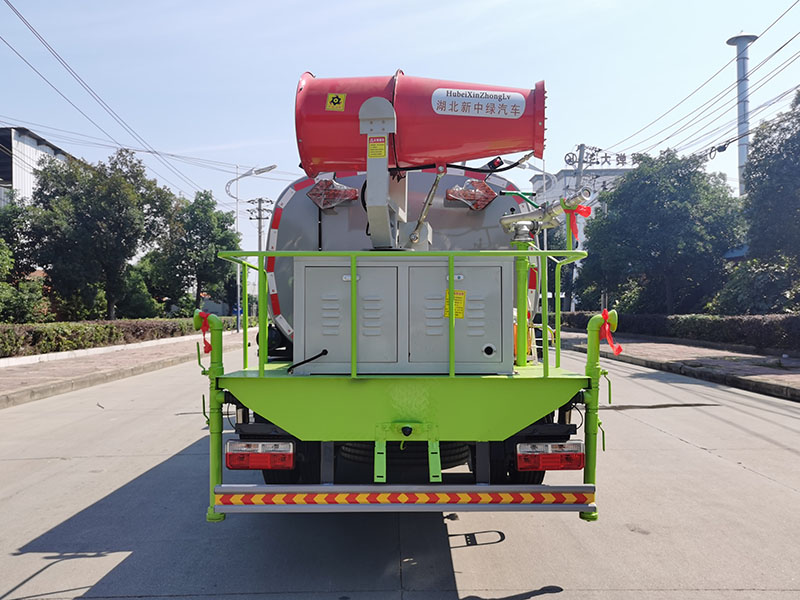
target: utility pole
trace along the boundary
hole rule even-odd
[[[583,143],[579,145],[578,163],[576,179],[576,190],[579,190],[581,186],[584,168],[584,162],[586,146]]]
[[[265,208],[263,204],[272,204],[273,201],[267,198],[261,197],[247,201],[251,204],[257,205],[257,208],[247,210],[253,216],[249,219],[258,221],[258,251],[264,250],[263,241],[263,224],[265,219],[272,213],[271,209]]]
[[[738,159],[739,193],[741,197],[746,192],[743,175],[748,156],[749,140],[749,102],[748,98],[749,92],[749,80],[747,75],[748,67],[748,46],[757,39],[757,35],[741,33],[728,39],[726,43],[737,48],[737,65],[738,129]]]

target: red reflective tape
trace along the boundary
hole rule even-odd
[[[512,498],[511,503],[517,504],[522,503],[523,499],[522,495],[519,493],[512,493],[510,494]]]
[[[271,220],[270,224],[270,228],[274,230],[278,229],[281,218],[282,213],[284,208],[277,206],[274,210]]]
[[[231,504],[231,499],[232,495],[225,494],[227,495],[221,495],[219,502],[220,505],[227,505]]]
[[[542,494],[540,493],[531,493],[532,499],[530,503],[534,503],[538,504],[543,502],[544,498]]]
[[[576,493],[574,494],[576,501],[576,503],[581,504],[587,504],[588,500],[585,494],[581,493]]]
[[[357,504],[357,502],[358,494],[352,493],[347,496],[346,501],[347,504]]]
[[[405,495],[407,495],[407,499],[405,503],[414,504],[412,503],[417,503],[418,499],[417,495],[414,493],[409,493]]]
[[[271,256],[267,258],[267,271],[270,272],[274,272],[275,264],[275,258],[277,257]]]
[[[504,502],[503,501],[501,494],[497,493],[491,493],[489,494],[490,498],[490,503],[495,504]]]
[[[458,494],[457,494],[449,493],[451,494],[447,494],[449,499],[450,503],[459,503],[460,500]]]
[[[242,503],[246,505],[252,505],[253,503],[253,494],[246,494],[242,496]]]
[[[315,182],[313,179],[307,178],[297,183],[292,186],[295,191],[299,191],[308,187],[314,184]]]
[[[480,499],[480,494],[474,493],[470,493],[469,495],[468,493],[469,499],[468,505],[469,504],[473,504],[480,503],[481,497]]]
[[[263,504],[270,505],[271,505],[275,504],[274,499],[275,495],[273,494],[265,494],[263,500]]]
[[[277,315],[281,314],[280,311],[279,299],[277,294],[270,294],[270,300],[273,312],[273,315]]]
[[[367,495],[367,502],[371,504],[378,503],[378,494],[374,493]]]
[[[554,503],[562,504],[565,503],[566,498],[563,494],[559,493],[553,493],[554,499]]]

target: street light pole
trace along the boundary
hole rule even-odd
[[[273,164],[265,167],[257,168],[251,168],[243,174],[239,176],[239,165],[236,166],[236,177],[228,182],[225,187],[225,191],[227,195],[235,200],[235,229],[237,234],[239,234],[239,180],[248,176],[259,175],[271,171],[278,166]],[[236,330],[239,331],[240,327],[241,299],[241,265],[237,264],[236,279]],[[235,195],[231,193],[230,188],[235,181],[236,187]],[[259,251],[261,248],[261,242],[259,238]]]

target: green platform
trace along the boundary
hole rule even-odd
[[[449,440],[492,441],[505,439],[558,408],[589,384],[589,377],[553,367],[545,379],[541,365],[517,367],[514,375],[460,375],[454,378],[443,375],[371,375],[352,378],[348,375],[325,375],[299,376],[286,374],[287,363],[267,363],[263,378],[254,370],[231,372],[218,378],[218,386],[230,391],[242,404],[302,440],[333,440],[370,441],[379,438],[387,440]],[[408,424],[414,430],[411,436],[404,436],[399,429]]]

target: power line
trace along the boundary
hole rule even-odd
[[[628,146],[617,151],[619,153],[628,151],[636,146],[648,141],[670,129],[682,121],[691,117],[694,113],[698,113],[689,121],[663,139],[640,151],[646,153],[675,136],[688,129],[694,124],[709,117],[700,118],[706,113],[715,105],[719,103],[727,94],[735,89],[737,85],[736,80],[720,92],[695,109],[656,132],[634,144]],[[748,76],[753,75],[776,55],[800,34],[799,31],[748,72]],[[730,108],[725,104],[712,111],[710,114],[714,114],[720,110],[724,110]],[[732,102],[735,104],[739,100],[734,96],[728,103]]]
[[[75,71],[46,40],[25,18],[13,5],[9,0],[4,0],[7,5],[51,54],[99,105],[121,126],[140,143],[153,152],[155,157],[167,168],[189,185],[200,191],[202,188],[163,158],[98,95]]]
[[[738,59],[739,55],[737,52],[737,55],[726,63],[710,77],[696,88],[689,94],[672,107],[652,121],[632,134],[621,140],[605,148],[604,151],[609,151],[634,137],[665,117],[693,96],[725,70],[728,66]],[[800,2],[800,0],[796,0],[767,27],[757,38],[761,38],[793,8]],[[742,51],[749,47],[754,42],[750,42]]]
[[[114,149],[125,149],[133,152],[152,154],[150,150],[109,143],[98,137],[59,128],[39,123],[16,118],[5,115],[0,115],[0,123],[4,123],[12,127],[21,124],[35,127],[41,130],[51,130],[59,133],[47,133],[48,137],[54,140],[62,140],[78,145]],[[219,171],[228,174],[234,174],[236,167],[243,169],[255,168],[255,166],[238,164],[200,157],[162,151],[157,151],[162,155],[202,168]],[[252,176],[256,178],[291,182],[304,175],[298,173],[278,170],[274,170],[270,173],[280,174],[292,177],[292,179],[264,175]]]
[[[66,101],[91,123],[99,130],[115,143],[119,143],[116,139],[92,119],[68,98],[52,83],[26,59],[0,34],[0,40],[43,80]]]
[[[749,99],[751,95],[767,84],[767,83],[800,58],[800,50],[791,57],[782,63],[765,76],[755,83],[759,84],[748,92],[747,97]],[[725,113],[722,113],[699,130],[679,141],[677,145],[683,144],[707,128],[713,123],[724,117]],[[798,87],[796,86],[781,93],[777,98],[778,100]],[[656,146],[652,146],[645,150],[645,152],[649,151]],[[763,106],[758,108],[763,108]]]
[[[719,128],[701,140],[693,140],[680,149],[687,149],[693,146],[696,146],[699,141],[703,141],[715,135],[718,136],[705,145],[711,146],[711,149],[719,149],[721,146],[726,148],[731,143],[756,131],[765,122],[776,122],[783,117],[779,117],[776,119],[768,119],[749,129],[748,132],[726,140],[720,144],[717,143],[728,133],[736,129],[737,121],[735,120],[726,127],[724,126]],[[763,111],[773,106],[786,96],[800,89],[800,85],[785,91],[777,97],[760,106],[755,111],[751,112],[751,116]],[[772,113],[779,112],[788,105],[785,104],[776,108]],[[705,148],[694,154],[703,154],[711,151]],[[722,129],[725,129],[721,135],[718,135]]]
[[[92,119],[65,95],[23,56],[4,38],[0,34],[0,40],[7,46],[30,68],[58,94],[85,118],[117,145],[122,146],[116,139]],[[152,172],[169,184],[180,192],[186,194],[183,190],[168,179],[161,175],[151,167]]]

